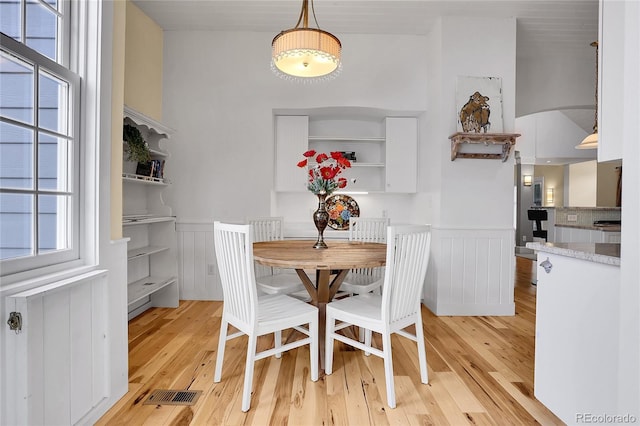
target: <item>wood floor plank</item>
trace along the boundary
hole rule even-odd
[[[503,388],[511,395],[542,425],[561,425],[564,423],[558,420],[548,409],[541,407],[539,403],[535,403],[532,397],[524,394],[501,374],[497,372],[490,373]]]
[[[484,408],[474,395],[458,377],[454,372],[441,372],[435,374],[438,380],[442,382],[445,388],[449,393],[459,408],[463,412],[476,412],[481,413],[486,412]]]
[[[516,316],[439,317],[422,307],[429,377],[429,384],[421,384],[416,343],[395,334],[392,340],[397,409],[387,407],[383,360],[336,342],[333,375],[322,375],[318,382],[310,382],[309,349],[304,347],[287,352],[279,359],[271,357],[256,362],[252,390],[251,409],[246,414],[241,411],[242,390],[245,366],[247,338],[243,337],[227,341],[221,383],[213,383],[223,302],[207,301],[181,301],[179,308],[152,308],[129,322],[129,391],[95,425],[110,425],[194,425],[304,425],[498,425],[563,424],[533,396],[533,382],[536,287],[531,284],[533,261],[516,257],[514,300],[516,307]],[[157,388],[201,390],[203,395],[192,406],[142,405],[150,392]],[[259,350],[273,346],[273,335],[266,335],[258,339]],[[380,335],[374,335],[374,345],[381,347]]]

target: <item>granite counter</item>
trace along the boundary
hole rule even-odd
[[[620,265],[620,243],[547,243],[531,242],[526,244],[526,247],[534,250],[538,252],[543,252],[555,254],[577,259],[586,260],[592,262],[618,266]]]

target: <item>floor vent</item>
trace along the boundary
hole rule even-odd
[[[194,405],[199,397],[202,393],[202,391],[176,390],[154,390],[149,397],[142,405]]]

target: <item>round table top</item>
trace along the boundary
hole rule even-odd
[[[337,270],[342,269],[371,268],[384,266],[386,262],[386,244],[378,243],[332,240],[324,242],[329,246],[325,249],[314,249],[315,240],[278,240],[265,242],[254,242],[253,247],[254,258],[258,263],[268,266],[298,269],[332,269]]]

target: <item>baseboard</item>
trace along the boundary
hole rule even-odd
[[[515,315],[515,303],[501,304],[440,304],[434,307],[432,303],[425,301],[425,305],[437,316],[511,316]]]

